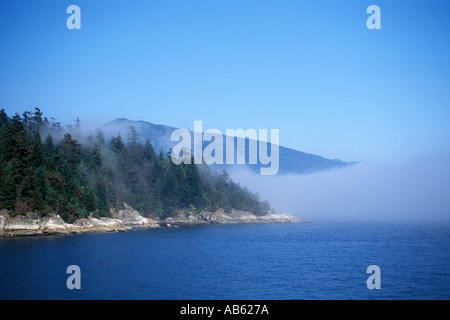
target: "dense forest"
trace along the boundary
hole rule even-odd
[[[58,213],[67,223],[92,215],[96,217],[110,216],[110,209],[121,209],[125,202],[145,216],[165,218],[182,211],[194,214],[206,209],[212,211],[222,208],[229,212],[233,209],[250,211],[258,215],[266,214],[270,210],[270,205],[251,192],[232,181],[226,171],[214,172],[206,165],[176,165],[171,161],[170,153],[156,152],[148,140],[142,143],[135,128],[131,126],[123,139],[121,132],[107,141],[100,130],[87,136],[82,134],[79,118],[74,125],[63,126],[54,119],[45,117],[38,107],[33,110],[9,117],[4,109],[0,109],[0,209],[7,209],[12,214],[22,214],[32,211],[44,216],[49,213]]]

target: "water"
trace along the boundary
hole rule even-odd
[[[412,225],[365,223],[318,223],[275,225],[220,225],[148,230],[121,233],[0,239],[0,299],[262,299],[266,300],[291,299],[450,299],[450,225]],[[81,270],[81,290],[68,290],[66,285],[68,265],[78,265]],[[365,283],[370,275],[365,272],[369,265],[378,265],[381,270],[381,290],[369,290]]]

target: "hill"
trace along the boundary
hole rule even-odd
[[[137,131],[142,142],[148,139],[157,152],[161,151],[165,154],[178,143],[176,142],[171,142],[171,133],[178,128],[163,125],[159,125],[144,121],[134,121],[124,118],[120,118],[104,124],[101,129],[107,141],[119,134],[125,139],[129,131],[130,126],[133,126]],[[355,164],[357,162],[347,162],[337,159],[328,159],[321,156],[304,152],[281,146],[279,146],[279,174],[307,174],[320,171],[338,169]],[[260,163],[253,165],[248,165],[248,154],[249,144],[247,138],[245,150],[246,154],[246,166],[254,170],[258,170],[262,167]],[[223,169],[230,170],[230,165],[216,165],[212,166],[219,171]],[[237,153],[237,145],[235,142],[234,147],[234,153]],[[271,150],[271,145],[268,143],[268,149]],[[203,143],[203,149],[208,144]],[[195,136],[191,131],[191,137]]]

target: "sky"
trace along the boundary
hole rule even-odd
[[[349,161],[395,163],[431,154],[448,154],[450,137],[450,65],[448,61],[450,49],[450,1],[405,1],[361,0],[349,1],[313,0],[307,1],[269,0],[207,0],[123,1],[48,0],[42,1],[0,0],[0,105],[9,115],[38,107],[48,116],[66,124],[71,123],[78,117],[85,123],[103,123],[121,117],[193,130],[194,120],[202,120],[204,130],[215,127],[223,132],[228,128],[280,129],[280,145],[306,152]],[[74,4],[81,8],[81,30],[70,30],[66,27],[67,7]],[[370,30],[366,27],[367,7],[374,4],[381,8],[381,30]]]

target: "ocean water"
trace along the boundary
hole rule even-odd
[[[315,222],[300,224],[248,225],[219,225],[155,229],[118,233],[90,234],[67,236],[44,236],[24,238],[0,238],[0,299],[215,299],[285,300],[298,299],[450,299],[450,224],[429,224],[347,223]],[[69,276],[66,272],[68,265],[78,265],[81,271],[81,289],[69,290],[65,283]],[[369,276],[366,268],[376,264],[380,269],[381,289],[368,290],[366,283]]]

